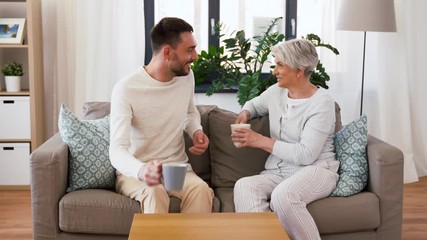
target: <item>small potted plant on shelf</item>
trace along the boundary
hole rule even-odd
[[[6,89],[7,92],[17,92],[21,91],[20,85],[21,81],[21,77],[24,74],[22,64],[20,64],[14,61],[10,61],[2,67],[1,71],[5,77]]]

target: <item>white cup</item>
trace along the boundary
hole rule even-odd
[[[164,186],[167,191],[180,191],[182,190],[186,174],[188,165],[187,163],[164,163],[163,165],[162,163],[163,182]]]
[[[231,126],[231,132],[234,133],[234,130],[240,128],[246,129],[250,129],[251,127],[251,125],[249,124],[245,124],[239,123],[241,124],[233,124],[229,125]],[[236,147],[238,147],[241,143],[242,142],[235,141],[233,142]]]

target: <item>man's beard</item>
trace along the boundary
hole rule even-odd
[[[174,74],[174,75],[179,77],[180,76],[187,76],[189,73],[190,72],[183,68],[181,69],[172,69],[172,71]]]
[[[186,66],[188,64],[186,64],[181,67],[172,68],[171,70],[175,76],[187,76],[189,74],[190,70],[191,69],[187,69]]]

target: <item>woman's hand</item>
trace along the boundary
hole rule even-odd
[[[250,118],[250,113],[248,112],[250,111],[245,110],[241,111],[235,122],[237,124],[243,123],[247,123]]]
[[[275,141],[274,139],[267,137],[264,136],[250,129],[247,129],[239,128],[234,130],[234,131],[231,135],[231,140],[234,142],[238,142],[242,143],[236,148],[247,147],[251,147],[263,149],[268,152],[270,153],[272,152]]]

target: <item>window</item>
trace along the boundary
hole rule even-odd
[[[229,31],[244,29],[248,36],[260,33],[260,26],[265,26],[269,24],[272,19],[280,16],[284,17],[284,21],[278,25],[278,31],[284,32],[287,39],[291,39],[296,37],[296,30],[297,0],[266,0],[261,3],[257,0],[183,0],[179,1],[173,0],[144,0],[144,9],[146,38],[145,65],[150,61],[152,54],[150,43],[150,30],[160,19],[166,16],[175,17],[179,17],[190,23],[194,29],[194,35],[198,43],[198,51],[207,50],[209,45],[219,46],[220,42],[216,36],[212,34],[214,25],[219,22],[223,23]],[[267,66],[266,73],[267,75],[269,70]],[[199,89],[198,91],[204,91]]]
[[[322,30],[322,23],[324,20],[323,14],[324,0],[305,0],[299,2],[297,14],[298,22],[298,28],[297,35],[298,37],[305,36],[310,33],[313,33],[321,36]]]

